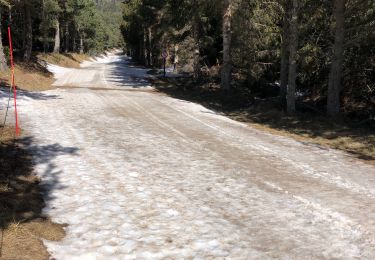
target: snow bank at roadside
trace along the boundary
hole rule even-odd
[[[72,70],[72,69],[59,66],[54,64],[48,63],[47,63],[46,67],[48,71],[54,74],[55,78],[57,78],[62,75],[63,75],[68,72]]]

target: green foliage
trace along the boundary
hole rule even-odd
[[[200,54],[199,58],[201,67],[217,65],[222,59],[222,30],[223,0],[126,0],[123,6],[123,14],[122,31],[127,50],[135,58],[147,64],[145,57],[150,54],[160,63],[160,50],[166,48],[173,54],[174,46],[179,45],[180,64],[191,72],[195,46],[198,45]],[[288,0],[265,1],[257,0],[231,0],[234,5],[232,41],[232,61],[236,83],[255,95],[262,93],[270,84],[279,81],[284,14]],[[342,92],[342,99],[345,112],[375,113],[375,48],[375,33],[374,29],[375,13],[375,2],[366,0],[346,0],[346,13],[345,60],[343,65]],[[304,0],[300,2],[299,19],[299,38],[297,90],[301,99],[311,101],[318,106],[325,103],[327,92],[329,71],[332,58],[334,38],[333,1],[317,0]],[[144,43],[148,41],[147,29],[152,28],[153,35],[151,48]]]
[[[120,18],[119,2],[109,1],[102,1],[97,4],[92,0],[66,0],[65,5],[66,15],[71,19],[69,19],[76,31],[78,37],[84,39],[85,49],[91,53],[96,53],[121,45],[120,30],[119,26],[121,17]]]
[[[55,40],[57,31],[56,26],[60,26],[60,37],[62,50],[69,51],[77,51],[79,48],[80,38],[83,37],[84,51],[92,53],[99,53],[114,47],[120,47],[122,44],[122,37],[120,29],[121,17],[121,0],[28,0],[14,0],[12,1],[0,0],[1,5],[6,6],[10,3],[12,10],[14,43],[16,52],[23,51],[25,44],[25,8],[31,9],[32,20],[33,50],[40,50],[51,51]],[[8,16],[8,8],[0,8],[2,16]],[[4,22],[1,26],[7,26]]]
[[[196,63],[203,69],[216,72],[217,77],[222,58],[223,42],[222,29],[224,6],[224,0],[22,0],[12,1],[0,0],[2,17],[8,16],[8,2],[12,4],[13,30],[15,52],[21,56],[26,46],[26,28],[32,28],[33,50],[51,50],[54,42],[60,36],[62,51],[77,51],[82,47],[88,53],[99,53],[114,47],[123,47],[136,59],[148,65],[156,66],[162,64],[161,51],[166,48],[170,57],[178,54],[180,67],[187,72],[193,72]],[[281,53],[283,38],[283,21],[287,0],[264,1],[260,0],[231,0],[234,6],[232,25],[232,39],[231,54],[235,83],[253,95],[262,94],[269,84],[279,81]],[[345,46],[342,83],[342,99],[344,111],[366,114],[369,109],[375,111],[375,32],[374,28],[375,14],[375,2],[367,0],[346,0],[345,27]],[[299,21],[298,71],[297,86],[300,99],[309,100],[318,105],[325,103],[328,85],[328,77],[332,60],[334,37],[333,1],[319,0],[300,0]],[[25,6],[31,10],[32,26],[26,26]],[[57,27],[59,24],[60,34],[56,35]],[[2,22],[4,32],[6,23]]]
[[[44,42],[49,41],[47,40],[52,41],[52,39],[48,39],[48,37],[50,30],[56,27],[56,23],[58,22],[59,16],[62,10],[59,5],[58,1],[56,0],[43,0],[42,5],[42,19],[39,26],[40,28],[41,33],[41,37],[42,37]]]

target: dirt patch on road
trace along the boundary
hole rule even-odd
[[[0,127],[0,259],[48,259],[49,255],[41,240],[44,239],[55,241],[60,240],[65,236],[63,226],[52,223],[48,218],[42,214],[44,203],[42,195],[42,189],[39,185],[40,181],[32,172],[32,163],[31,156],[20,141],[14,139],[14,129]]]

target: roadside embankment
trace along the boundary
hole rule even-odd
[[[29,151],[34,145],[32,138],[24,135],[18,138],[14,138],[14,129],[9,126],[2,126],[7,99],[3,98],[0,113],[0,233],[0,259],[31,259],[35,260],[49,259],[49,254],[42,240],[59,241],[65,236],[64,225],[54,224],[42,211],[45,206],[44,198],[45,190],[40,184],[40,179],[34,174],[32,157]],[[52,89],[54,80],[53,74],[47,70],[45,64],[52,64],[63,67],[72,68],[79,67],[81,62],[88,59],[87,55],[71,54],[38,54],[28,63],[16,61],[15,76],[17,88],[25,93],[30,92],[37,92]],[[5,94],[10,86],[11,73],[10,69],[4,72],[0,72],[0,90],[3,89]]]

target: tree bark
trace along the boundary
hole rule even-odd
[[[195,8],[195,10],[192,23],[193,31],[194,46],[193,61],[193,76],[195,80],[201,78],[200,58],[199,30],[200,20],[199,13],[199,9],[198,5],[197,0],[193,0],[193,8]]]
[[[223,64],[221,74],[221,85],[223,90],[230,90],[231,78],[232,66],[231,53],[232,31],[232,13],[233,11],[232,0],[226,0],[224,1],[225,7],[224,6],[223,25]]]
[[[148,49],[149,49],[148,54],[148,58],[149,60],[148,59],[149,66],[153,66],[153,62],[152,47],[152,40],[153,38],[152,33],[152,29],[150,26],[148,29],[148,46],[149,44]]]
[[[29,1],[25,1],[24,6],[25,17],[26,23],[25,30],[25,42],[24,57],[23,57],[26,62],[30,61],[32,52],[32,43],[33,39],[32,30],[32,26],[31,7]]]
[[[143,39],[140,39],[140,40],[137,56],[138,56],[138,60],[139,62],[143,62],[144,53],[143,46],[144,48],[143,43]]]
[[[1,71],[6,71],[8,68],[6,58],[4,52],[4,50],[2,42],[2,34],[0,29],[0,72]],[[0,20],[0,27],[1,29],[1,18]],[[0,14],[1,12],[1,7],[0,9]]]
[[[69,51],[69,43],[70,39],[69,35],[70,37],[69,30],[69,24],[67,20],[65,23],[65,33],[64,31],[65,35],[65,53],[68,53]],[[76,46],[72,47],[75,48],[75,47]]]
[[[290,30],[289,53],[289,73],[288,77],[287,98],[287,110],[288,114],[294,114],[296,109],[295,106],[295,102],[296,82],[297,74],[298,42],[298,0],[292,0],[291,13]]]
[[[341,85],[342,75],[342,71],[344,56],[344,49],[345,27],[345,0],[334,0],[334,11],[333,13],[335,21],[335,39],[333,49],[333,56],[330,70],[328,87],[327,108],[327,115],[334,116],[340,112],[340,95],[342,87]]]
[[[80,54],[83,54],[84,52],[84,41],[82,36],[80,36]]]
[[[77,46],[76,43],[76,35],[73,36],[72,45],[72,52],[75,53],[76,51]]]
[[[48,30],[45,30],[45,28],[43,28],[42,33],[43,49],[44,53],[46,53],[48,49],[49,45],[48,47]],[[43,0],[42,3],[42,19],[44,22],[46,18],[45,17],[45,0]]]
[[[284,9],[283,28],[281,52],[281,60],[280,81],[280,101],[283,108],[284,110],[286,106],[287,87],[288,85],[288,81],[289,59],[289,52],[288,48],[289,44],[289,31],[290,9],[290,0],[286,0],[285,3]]]
[[[149,65],[148,62],[148,53],[147,38],[147,34],[145,26],[143,29],[143,58],[142,56],[143,60],[142,62],[147,66]]]
[[[175,73],[179,73],[178,72],[179,67],[178,69],[179,57],[179,46],[177,45],[175,45],[174,50],[174,62],[173,60],[174,65],[174,69],[173,69]]]
[[[55,35],[54,44],[54,48],[53,52],[55,53],[59,53],[60,51],[60,24],[58,20],[58,18],[55,22]]]

